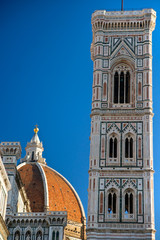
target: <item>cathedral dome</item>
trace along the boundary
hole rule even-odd
[[[47,166],[45,159],[42,156],[43,150],[43,145],[40,141],[38,135],[39,130],[36,125],[36,127],[34,130],[34,135],[29,143],[27,143],[26,150],[26,156],[21,160],[21,164],[17,168],[19,173],[26,192],[27,196],[30,201],[31,211],[34,212],[57,211],[67,211],[67,219],[72,222],[83,223],[85,216],[84,210],[81,202],[78,195],[72,185],[59,173],[53,169]]]
[[[78,196],[78,195],[73,187],[63,176],[53,169],[49,167],[45,164],[34,161],[30,162],[25,162],[21,163],[18,167],[18,171],[20,174],[25,190],[30,201],[31,208],[32,212],[56,211],[67,211],[67,216],[68,220],[77,222],[82,223],[85,216],[82,204]]]

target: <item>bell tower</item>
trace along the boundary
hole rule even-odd
[[[100,239],[140,239],[151,240],[155,239],[154,216],[153,167],[152,116],[153,118],[152,107],[152,32],[155,28],[156,12],[152,9],[144,9],[140,11],[95,11],[92,15],[92,22],[93,40],[91,46],[91,57],[93,61],[94,68],[93,75],[93,87],[91,121],[90,165],[89,170],[88,205],[88,215],[87,240]]]

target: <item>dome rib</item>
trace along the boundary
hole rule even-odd
[[[46,176],[44,172],[43,167],[37,162],[36,164],[38,167],[41,173],[42,178],[43,182],[44,190],[44,202],[45,200],[44,205],[45,203],[44,207],[44,211],[47,211],[49,208],[49,199],[48,186]]]
[[[45,201],[44,196],[44,187],[42,175],[38,167],[34,162],[34,164],[28,163],[21,163],[17,168],[21,178],[23,184],[28,198],[30,201],[31,208],[32,212],[44,212]]]
[[[77,193],[73,187],[66,178],[65,178],[59,173],[53,169],[49,167],[44,164],[35,162],[26,162],[28,163],[23,163],[18,166],[18,170],[19,172],[27,194],[28,199],[30,200],[31,208],[32,212],[56,211],[67,211],[67,219],[72,222],[83,223],[85,222],[85,215],[83,207],[80,199]]]
[[[85,214],[83,206],[79,197],[77,193],[74,188],[67,179],[58,172],[55,170],[45,165],[41,164],[45,172],[48,184],[49,192],[49,200],[50,210],[53,211],[67,211],[68,215],[68,220],[72,220],[75,221],[80,222],[82,223],[85,218]],[[54,194],[55,188],[53,191],[53,181],[50,180],[54,178],[59,180],[55,180],[58,182],[59,188],[60,189],[64,191],[61,191],[61,197],[65,199],[63,199],[64,204],[63,209],[58,209],[58,206],[53,207],[52,201],[54,198]],[[69,190],[71,190],[70,192],[70,196],[68,193]],[[58,203],[57,199],[54,200]],[[65,207],[67,208],[65,210],[64,206]],[[51,176],[52,174],[52,178]]]

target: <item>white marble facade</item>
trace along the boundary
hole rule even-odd
[[[8,176],[7,174],[1,158],[0,156],[0,213],[3,219],[5,220],[6,210],[7,203],[8,191],[10,190],[11,186],[9,181]]]
[[[9,182],[8,176],[2,161],[2,160],[0,156],[0,240],[6,240],[8,235],[9,234],[5,223],[6,211],[7,204],[8,192],[10,190],[11,186],[10,181]]]
[[[100,239],[149,239],[155,239],[154,218],[153,166],[152,127],[152,32],[155,26],[156,14],[153,9],[145,9],[141,11],[119,11],[115,12],[101,11],[95,11],[92,16],[92,22],[93,40],[91,46],[91,56],[94,68],[93,73],[93,89],[92,100],[90,150],[89,185],[88,192],[88,213],[87,240]]]

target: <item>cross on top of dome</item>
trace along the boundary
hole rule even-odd
[[[38,125],[36,123],[34,130],[35,133],[37,134],[39,130]]]

